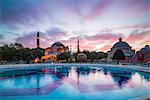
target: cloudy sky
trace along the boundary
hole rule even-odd
[[[128,42],[132,48],[138,50],[143,47],[147,44],[150,44],[150,0],[0,0],[0,44],[17,42],[22,43],[25,47],[29,47],[31,48],[36,47],[36,39],[35,41],[37,31],[40,31],[40,35],[41,39],[40,38],[41,47],[45,48],[46,47],[50,46],[55,42],[59,41],[66,45],[72,45],[73,51],[76,51],[76,42],[79,37],[81,50],[87,49],[91,51],[93,50],[100,51],[106,51],[110,49],[114,43],[118,41],[118,38],[122,37],[124,41]]]

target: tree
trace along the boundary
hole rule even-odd
[[[41,58],[44,54],[44,49],[40,48],[28,49],[30,48],[25,48],[19,43],[15,43],[13,44],[5,44],[2,46],[0,46],[0,59],[1,61],[14,62],[18,62],[23,61],[28,63],[32,60],[38,57],[39,58]]]
[[[97,59],[100,59],[98,60],[105,58],[106,59],[108,55],[106,54],[108,53],[101,52],[97,52],[97,57],[98,55]]]
[[[2,60],[7,61],[13,61],[14,59],[13,60],[15,53],[16,55],[15,48],[12,46],[4,44],[1,48],[1,53],[0,51],[1,58]]]
[[[97,60],[98,56],[97,57],[97,52],[93,51],[90,53],[90,60],[93,61]]]
[[[19,55],[20,60],[25,61],[28,63],[33,59],[33,56],[31,50],[28,48],[22,48],[21,50],[20,48]]]
[[[16,44],[10,44],[10,48],[14,48],[13,54],[14,52],[13,57],[13,61],[17,61],[21,60],[20,52],[23,48],[24,49],[23,45],[19,43],[14,43]]]
[[[38,57],[40,60],[43,55],[44,55],[44,51],[46,51],[42,48],[35,48],[31,50],[32,52],[33,57],[34,59]]]
[[[83,53],[86,54],[88,60],[89,58],[90,60],[90,54],[89,50],[83,50]]]
[[[77,60],[77,53],[73,53],[72,56],[73,59],[72,59],[75,63]]]
[[[2,59],[2,54],[3,50],[2,52],[2,47],[0,45],[0,62]]]
[[[120,60],[125,60],[125,56],[122,50],[121,49],[117,49],[113,56],[113,60],[117,60],[117,63],[118,65]]]
[[[59,54],[57,57],[58,60],[66,60],[68,62],[69,59],[71,59],[71,54],[69,52],[66,52]]]

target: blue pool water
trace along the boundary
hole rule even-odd
[[[55,99],[64,100],[83,99],[94,100],[126,100],[136,98],[138,97],[150,95],[150,73],[138,72],[138,71],[121,68],[112,67],[92,66],[73,66],[69,65],[71,66],[48,66],[36,67],[20,68],[6,70],[1,70],[0,73],[0,100],[51,100]]]

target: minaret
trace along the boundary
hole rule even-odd
[[[40,35],[38,31],[37,33],[37,48],[41,47],[40,46],[40,39],[39,35]]]
[[[77,45],[77,53],[81,52],[80,51],[79,43],[79,39],[78,38]]]

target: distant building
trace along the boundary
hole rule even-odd
[[[150,49],[149,45],[146,45],[145,47],[138,51],[137,52],[132,58],[132,62],[135,63],[140,63],[141,62],[146,63],[150,63]]]
[[[78,53],[77,56],[77,61],[80,62],[85,62],[87,59],[87,55],[83,53]]]
[[[132,50],[132,47],[126,42],[122,41],[122,38],[119,38],[119,42],[115,43],[111,49],[111,50],[107,52],[108,54],[107,60],[108,62],[112,62],[113,60],[112,61],[113,56],[117,49],[121,49],[123,52],[125,56],[125,60],[122,60],[122,62],[131,62],[132,57],[135,53],[135,50]]]
[[[56,61],[57,59],[57,55],[58,55],[64,52],[69,52],[69,50],[68,46],[66,47],[61,43],[59,42],[54,43],[51,47],[46,48],[45,53],[45,54],[42,58],[43,61],[49,60],[52,61]]]

